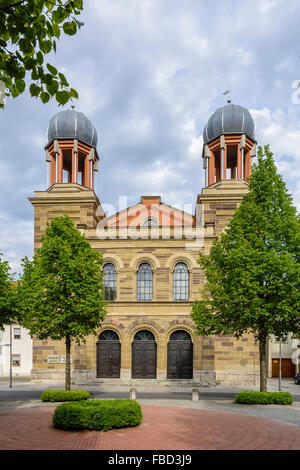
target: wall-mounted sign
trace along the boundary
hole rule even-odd
[[[55,364],[59,363],[59,355],[48,355],[47,362],[50,364]]]

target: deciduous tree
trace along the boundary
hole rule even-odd
[[[79,344],[86,341],[86,335],[95,334],[106,314],[102,280],[103,274],[101,269],[103,261],[101,254],[93,249],[87,240],[76,228],[69,216],[55,218],[48,224],[41,248],[37,250],[31,262],[27,257],[23,261],[23,272],[18,283],[18,304],[21,324],[40,339],[64,340],[66,347],[66,379],[65,386],[66,390],[70,390],[70,355],[72,339]]]
[[[221,235],[219,240],[214,242],[208,258],[201,254],[199,261],[204,270],[206,281],[199,300],[194,302],[191,315],[197,327],[199,335],[233,335],[238,337],[248,332],[252,333],[259,344],[260,362],[260,391],[267,391],[267,351],[268,339],[271,334],[281,338],[290,332],[299,332],[300,298],[300,220],[282,177],[278,173],[269,147],[265,145],[264,150],[260,147],[258,153],[258,162],[253,168],[249,183],[249,191],[244,197],[240,206],[236,211],[227,228]]]

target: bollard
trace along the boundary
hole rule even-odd
[[[136,400],[136,388],[131,388],[130,391],[130,399]]]
[[[199,400],[199,393],[198,389],[194,389],[196,388],[192,389],[192,401],[196,402],[197,401]]]

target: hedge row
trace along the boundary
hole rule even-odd
[[[259,405],[275,404],[288,405],[293,403],[293,399],[291,394],[287,392],[266,392],[246,391],[242,391],[237,394],[235,399],[236,403],[243,404],[261,404]]]
[[[77,401],[86,400],[90,397],[89,392],[82,390],[73,390],[69,391],[61,390],[47,390],[42,393],[41,397],[40,397],[42,401],[51,402]]]
[[[100,430],[107,431],[115,428],[132,427],[140,424],[142,417],[142,413],[140,405],[134,400],[126,399],[118,399],[114,400],[91,400],[86,402],[68,403],[60,405],[55,410],[52,420],[53,427],[66,430]]]

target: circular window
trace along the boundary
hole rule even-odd
[[[148,220],[147,218],[143,224],[144,227],[158,226],[158,223],[156,219],[152,218],[148,218]]]

